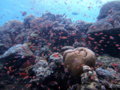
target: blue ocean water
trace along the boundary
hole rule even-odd
[[[8,21],[11,20],[21,20],[21,21],[23,20],[25,16],[30,15],[31,15],[31,14],[39,17],[40,16],[44,13],[46,12],[50,12],[54,14],[63,14],[67,16],[67,17],[72,19],[73,21],[80,20],[86,21],[88,22],[92,22],[96,21],[96,17],[98,16],[100,8],[101,8],[101,6],[107,2],[111,1],[115,1],[113,0],[1,0],[0,3],[0,25],[2,25]]]

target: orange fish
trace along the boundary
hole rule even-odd
[[[61,39],[67,39],[67,37],[66,36],[62,36],[62,37],[59,38]]]
[[[20,76],[25,76],[29,74],[26,73],[19,73]]]
[[[115,38],[112,36],[108,37],[113,40]]]

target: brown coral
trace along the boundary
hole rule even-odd
[[[82,67],[83,65],[87,65],[91,67],[94,67],[95,65],[96,57],[94,53],[94,52],[87,48],[81,47],[71,50],[66,50],[64,53],[65,67],[70,71],[73,76],[78,76],[83,73],[83,68]]]

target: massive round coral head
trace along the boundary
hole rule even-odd
[[[87,48],[81,47],[77,48],[76,48],[72,50],[67,50],[65,51],[63,57],[64,55],[65,66],[70,72],[73,76],[80,76],[83,72],[83,65],[87,65],[91,67],[94,67],[95,65],[96,57],[94,52]]]

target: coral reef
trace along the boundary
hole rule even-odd
[[[22,44],[27,42],[31,42],[32,43],[31,47],[32,47],[34,43],[34,46],[40,46],[35,48],[39,48],[39,49],[46,45],[48,45],[52,51],[57,51],[65,45],[69,45],[71,46],[74,42],[78,42],[83,41],[84,37],[85,39],[85,34],[88,29],[88,28],[90,25],[89,23],[81,22],[71,23],[73,22],[69,19],[66,19],[65,16],[61,15],[54,15],[50,13],[47,13],[38,18],[36,18],[33,16],[29,16],[25,18],[23,23],[18,21],[11,21],[6,24],[0,28],[1,33],[0,34],[1,38],[2,36],[0,43],[4,44],[5,46],[5,47],[9,48],[14,45],[23,43]]]
[[[46,13],[39,17],[35,17],[31,15],[26,17],[23,22],[17,21],[10,21],[0,27],[0,38],[1,36],[0,43],[0,90],[10,90],[8,89],[15,90],[119,90],[120,86],[120,59],[116,57],[120,57],[120,33],[119,35],[120,29],[120,9],[118,1],[114,1],[106,4],[101,8],[100,15],[98,16],[98,20],[94,23],[87,23],[83,21],[79,21],[73,22],[69,19],[68,19],[63,15],[55,15],[50,13]]]

